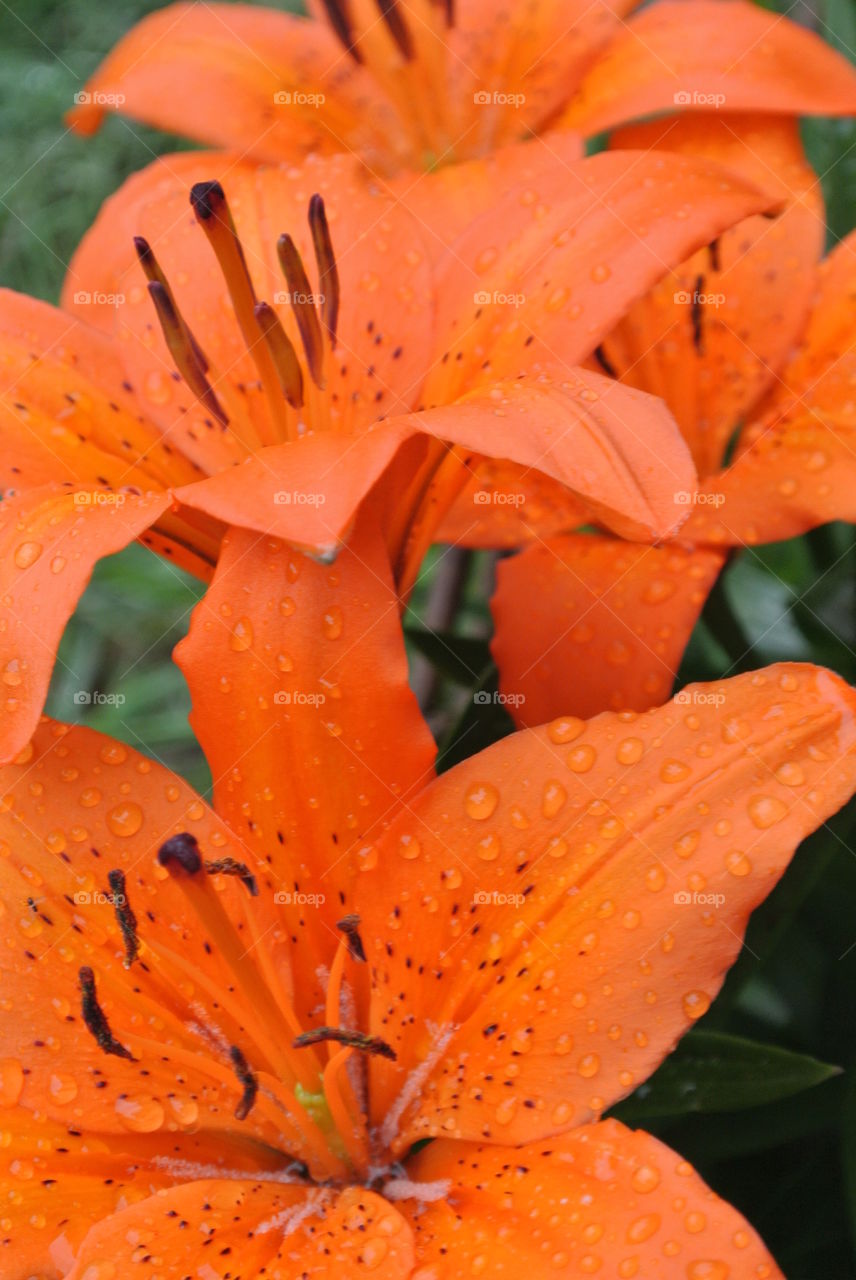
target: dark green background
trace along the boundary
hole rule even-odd
[[[856,1028],[856,859],[853,851],[856,810],[853,805],[803,846],[782,885],[753,918],[746,946],[714,1008],[645,1089],[621,1105],[621,1115],[656,1132],[693,1161],[714,1187],[738,1206],[762,1233],[790,1280],[852,1280],[856,1275]],[[65,131],[61,118],[84,79],[130,23],[157,5],[124,0],[94,5],[87,0],[0,0],[0,283],[55,301],[69,255],[102,201],[127,174],[182,143],[115,117],[94,140],[79,140]],[[102,562],[63,643],[49,702],[52,714],[67,721],[83,718],[72,697],[79,688],[121,693],[127,701],[86,714],[87,721],[147,751],[205,787],[208,773],[187,726],[188,695],[169,656],[201,591],[198,583],[138,547]],[[709,679],[770,660],[792,658],[825,663],[856,684],[856,588],[853,532],[836,526],[784,545],[736,556],[693,638],[681,677]],[[431,690],[432,718],[448,764],[509,729],[492,708],[473,708],[472,687],[496,687],[485,639],[488,623],[484,601],[490,558],[455,555],[453,596],[459,601],[440,644],[419,626],[434,571],[430,561],[411,617],[412,647],[441,669],[432,682],[421,657],[420,688]],[[856,130],[850,122],[816,121],[805,124],[806,143],[827,192],[831,243],[850,230],[856,218]],[[846,52],[856,49],[856,11],[852,0],[819,0],[816,5],[785,6]]]

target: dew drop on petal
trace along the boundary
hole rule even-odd
[[[749,818],[758,829],[767,829],[783,819],[788,812],[787,807],[782,801],[774,797],[760,795],[752,798],[748,807]]]
[[[242,616],[235,624],[231,632],[230,639],[230,648],[236,652],[243,652],[247,650],[252,646],[253,640],[253,629],[252,624],[248,618]]]
[[[125,838],[133,836],[140,830],[143,822],[143,812],[139,805],[129,800],[116,806],[107,814],[106,821],[109,830],[118,837]]]
[[[158,1130],[164,1124],[165,1114],[162,1104],[156,1099],[148,1095],[137,1096],[123,1096],[116,1099],[115,1109],[124,1127],[133,1132],[148,1133]]]
[[[465,794],[464,803],[466,813],[475,820],[485,820],[493,814],[499,801],[499,793],[495,786],[488,782],[483,782],[472,785]]]
[[[707,994],[701,991],[695,990],[689,992],[683,996],[682,1003],[683,1010],[686,1016],[691,1020],[696,1020],[703,1016],[709,1009],[711,1001]]]
[[[33,541],[27,541],[20,544],[17,548],[14,555],[14,560],[17,567],[23,569],[28,568],[38,560],[42,553],[43,548],[40,543]]]

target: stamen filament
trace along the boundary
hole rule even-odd
[[[265,302],[259,302],[255,308],[255,314],[259,327],[276,369],[282,391],[289,404],[295,409],[303,408],[303,374],[294,346],[288,337],[274,309]],[[296,436],[296,432],[291,432],[292,436]]]
[[[323,344],[321,328],[309,281],[298,250],[289,234],[282,234],[277,241],[277,251],[281,267],[288,283],[291,304],[302,340],[310,374],[317,387],[323,390],[325,386],[323,371]]]
[[[139,939],[137,929],[137,920],[129,902],[126,889],[126,880],[124,872],[115,868],[108,873],[108,881],[111,891],[113,908],[123,937],[125,948],[124,967],[129,970],[139,955]]]
[[[176,309],[170,291],[157,281],[148,284],[148,289],[154,303],[165,341],[178,371],[190,389],[210,413],[225,427],[229,425],[229,420],[221,406],[196,355],[187,330]]]
[[[336,1052],[326,1066],[323,1076],[323,1090],[331,1116],[349,1159],[359,1177],[363,1179],[367,1175],[370,1157],[366,1117],[359,1110],[346,1071],[347,1065],[353,1051],[349,1046]],[[358,1118],[354,1118],[355,1111]]]
[[[267,432],[263,443],[272,444],[288,438],[288,424],[277,371],[255,315],[256,297],[243,252],[222,187],[217,180],[193,184],[190,199],[194,213],[216,256],[225,280],[239,326],[249,353],[255,364],[270,408],[274,427],[273,433]]]
[[[412,61],[414,57],[414,47],[410,31],[402,15],[397,6],[397,0],[376,0],[380,12],[390,34],[405,61]]]
[[[181,314],[170,285],[147,240],[141,236],[135,236],[133,240],[140,264],[149,282],[160,284],[167,294],[173,309],[179,318],[197,361],[203,373],[207,374],[209,370],[209,363],[206,356],[197,342],[189,326]]]
[[[195,837],[186,832],[167,839],[158,852],[158,861],[173,874],[176,885],[180,886],[227,967],[231,970],[262,1025],[270,1028],[277,1075],[292,1085],[299,1078],[304,1086],[312,1084],[312,1071],[304,1073],[298,1061],[280,1046],[286,1044],[296,1022],[293,1010],[289,1009],[287,1016],[260,975],[251,955],[241,942],[208,877],[202,873],[202,860]]]
[[[331,349],[335,349],[337,337],[338,319],[340,300],[340,284],[337,266],[327,219],[324,201],[321,195],[316,193],[311,197],[309,207],[309,220],[319,278],[319,287],[322,295],[321,312],[321,320],[329,335]]]
[[[346,0],[321,0],[332,28],[346,50],[357,64],[363,64],[363,58],[357,45]]]

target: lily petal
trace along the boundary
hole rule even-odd
[[[269,895],[257,904],[265,919],[287,921],[290,933],[302,940],[293,956],[302,976],[295,988],[303,1009],[317,1005],[317,965],[330,963],[338,941],[335,922],[351,908],[353,867],[369,860],[372,843],[408,795],[432,777],[435,746],[407,682],[407,666],[397,601],[382,540],[365,516],[332,567],[318,564],[276,540],[239,530],[229,531],[212,585],[193,615],[189,634],[175,652],[193,695],[193,724],[213,772],[216,810],[241,833],[255,854],[266,859],[282,902]],[[221,729],[227,712],[233,727],[226,736]]]
[[[40,486],[17,497],[7,497],[0,508],[4,520],[0,529],[0,674],[4,683],[5,696],[0,714],[0,762],[13,758],[29,741],[44,705],[60,639],[97,561],[134,541],[171,506],[168,493],[125,494],[54,484]]]
[[[783,199],[784,211],[773,220],[755,216],[724,232],[713,245],[698,252],[661,280],[622,320],[601,346],[601,354],[622,380],[663,397],[675,415],[702,475],[718,469],[733,431],[773,382],[799,337],[807,315],[825,235],[824,209],[818,180],[805,159],[795,119],[730,115],[726,117],[698,115],[661,120],[620,131],[612,140],[615,147],[646,147],[706,156]]]
[[[361,876],[356,900],[375,980],[366,1022],[398,1052],[397,1063],[373,1059],[370,1095],[374,1119],[394,1151],[406,1151],[418,1138],[444,1136],[513,1145],[561,1133],[596,1116],[644,1080],[710,1005],[739,949],[749,914],[774,886],[800,840],[839,808],[856,788],[856,692],[822,668],[785,664],[713,685],[690,686],[672,703],[641,715],[604,713],[588,723],[570,716],[505,739],[436,780],[392,824],[380,842],[378,869]]]
[[[661,152],[603,153],[544,172],[538,184],[518,186],[505,193],[490,211],[476,218],[454,243],[439,269],[436,332],[440,359],[422,397],[429,403],[446,403],[471,385],[521,373],[537,359],[560,360],[570,368],[586,359],[632,304],[672,267],[744,217],[770,209],[777,201],[708,161]]]
[[[483,1265],[486,1274],[503,1270],[518,1276],[548,1274],[564,1277],[598,1273],[617,1278],[637,1276],[658,1280],[677,1274],[671,1261],[680,1250],[680,1275],[696,1280],[755,1275],[775,1280],[785,1280],[760,1238],[737,1211],[711,1191],[685,1160],[651,1135],[611,1120],[582,1127],[551,1143],[547,1152],[541,1144],[524,1145],[512,1154],[502,1147],[438,1140],[407,1163],[412,1183],[449,1182],[446,1198],[422,1205],[411,1215],[418,1261],[429,1270],[433,1264],[443,1275],[450,1240],[454,1240],[454,1274],[464,1276]],[[568,1229],[569,1204],[573,1206],[573,1230]],[[504,1224],[501,1239],[494,1230],[497,1220]],[[534,1233],[531,1225],[536,1215],[541,1228]]]
[[[176,490],[176,496],[184,503],[224,522],[283,539],[295,546],[330,556],[337,552],[352,525],[358,506],[394,459],[402,444],[414,433],[412,422],[395,420],[375,426],[359,437],[330,433],[307,435],[287,444],[269,447],[246,459],[237,470],[233,468]]]
[[[840,116],[856,113],[856,74],[845,58],[813,32],[744,0],[658,0],[629,19],[586,76],[561,122],[590,136],[628,120],[664,111],[749,111]]]
[[[262,6],[216,4],[174,4],[148,15],[127,33],[89,80],[67,122],[79,133],[95,133],[108,110],[118,111],[150,125],[212,145],[235,149],[264,161],[293,160],[310,151],[356,150],[378,158],[395,151],[397,115],[365,71],[352,63],[326,25]]]
[[[206,856],[247,862],[249,851],[181,779],[118,742],[83,728],[44,722],[17,762],[2,769],[3,811],[0,815],[0,837],[10,856],[0,860],[0,895],[6,919],[17,923],[0,960],[4,987],[16,996],[2,1014],[5,1102],[63,1125],[73,1119],[70,1106],[104,1142],[112,1134],[129,1143],[165,1128],[217,1134],[224,1157],[237,1159],[250,1138],[281,1150],[300,1150],[300,1135],[284,1111],[262,1103],[243,1120],[234,1116],[242,1089],[229,1060],[229,1044],[240,1043],[267,1087],[277,1087],[267,1063],[262,1017],[234,997],[235,972],[175,881],[158,861],[159,847],[169,837],[188,831]],[[82,1016],[81,965],[92,969],[96,995],[114,1040],[126,1052],[105,1051]],[[126,969],[127,944],[108,876],[112,870],[125,875],[122,897],[135,915],[140,961]],[[223,876],[222,899],[234,919],[240,921],[248,895],[242,885]]]
[[[688,450],[663,402],[594,373],[544,362],[530,374],[469,393],[450,405],[421,412],[405,421],[440,438],[471,450],[527,467],[563,484],[606,523],[626,537],[646,538],[675,532],[685,515],[674,499],[686,486],[694,487],[694,470]],[[569,506],[568,523],[572,523],[574,506]]]
[[[467,547],[497,550],[516,548],[533,538],[546,538],[587,521],[592,514],[582,501],[576,500],[565,486],[533,469],[504,461],[485,458],[475,469],[471,480],[448,512],[438,531],[437,540]]]
[[[395,1206],[363,1187],[351,1187],[339,1192],[247,1180],[208,1179],[171,1190],[168,1196],[156,1195],[113,1216],[90,1231],[66,1280],[83,1280],[106,1258],[118,1266],[117,1274],[132,1273],[139,1261],[139,1240],[157,1241],[158,1273],[166,1280],[178,1280],[208,1266],[201,1258],[234,1258],[244,1275],[299,1275],[302,1280],[324,1280],[332,1274],[339,1280],[360,1280],[372,1268],[383,1264],[383,1276],[391,1280],[410,1280],[414,1263],[412,1231]]]
[[[501,690],[511,696],[508,705],[518,726],[534,726],[563,713],[589,717],[603,710],[645,710],[668,699],[686,644],[725,558],[715,551],[677,546],[642,547],[603,537],[570,534],[535,543],[498,566],[497,589],[491,605],[496,629],[492,649],[500,672]]]

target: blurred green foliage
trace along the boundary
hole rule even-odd
[[[740,1207],[769,1243],[790,1280],[851,1280],[856,1274],[856,931],[854,927],[856,806],[849,807],[802,847],[784,880],[752,920],[746,946],[709,1015],[652,1080],[617,1109],[629,1121],[652,1129],[693,1161],[716,1190]],[[76,91],[110,46],[135,20],[158,5],[144,0],[113,0],[109,7],[80,0],[9,0],[0,9],[0,283],[55,301],[70,254],[102,201],[128,174],[182,143],[116,117],[95,138],[84,141],[67,134],[61,121]],[[208,770],[188,727],[189,696],[170,655],[203,588],[196,580],[136,546],[101,563],[64,639],[48,706],[60,719],[85,721],[155,755],[204,790]],[[784,658],[822,662],[856,683],[856,539],[851,528],[837,525],[795,541],[736,554],[705,610],[678,679],[715,679],[763,662]],[[454,564],[454,606],[440,622],[432,616],[431,583],[449,568],[442,549],[431,555],[407,620],[415,677],[430,700],[444,768],[510,730],[512,722],[493,698],[497,678],[488,647],[491,556],[465,556]],[[831,245],[852,229],[856,204],[856,124],[823,120],[804,123],[806,144],[827,196]],[[796,13],[850,57],[856,47],[854,0],[819,0]],[[769,0],[767,7],[790,13],[792,0]]]

